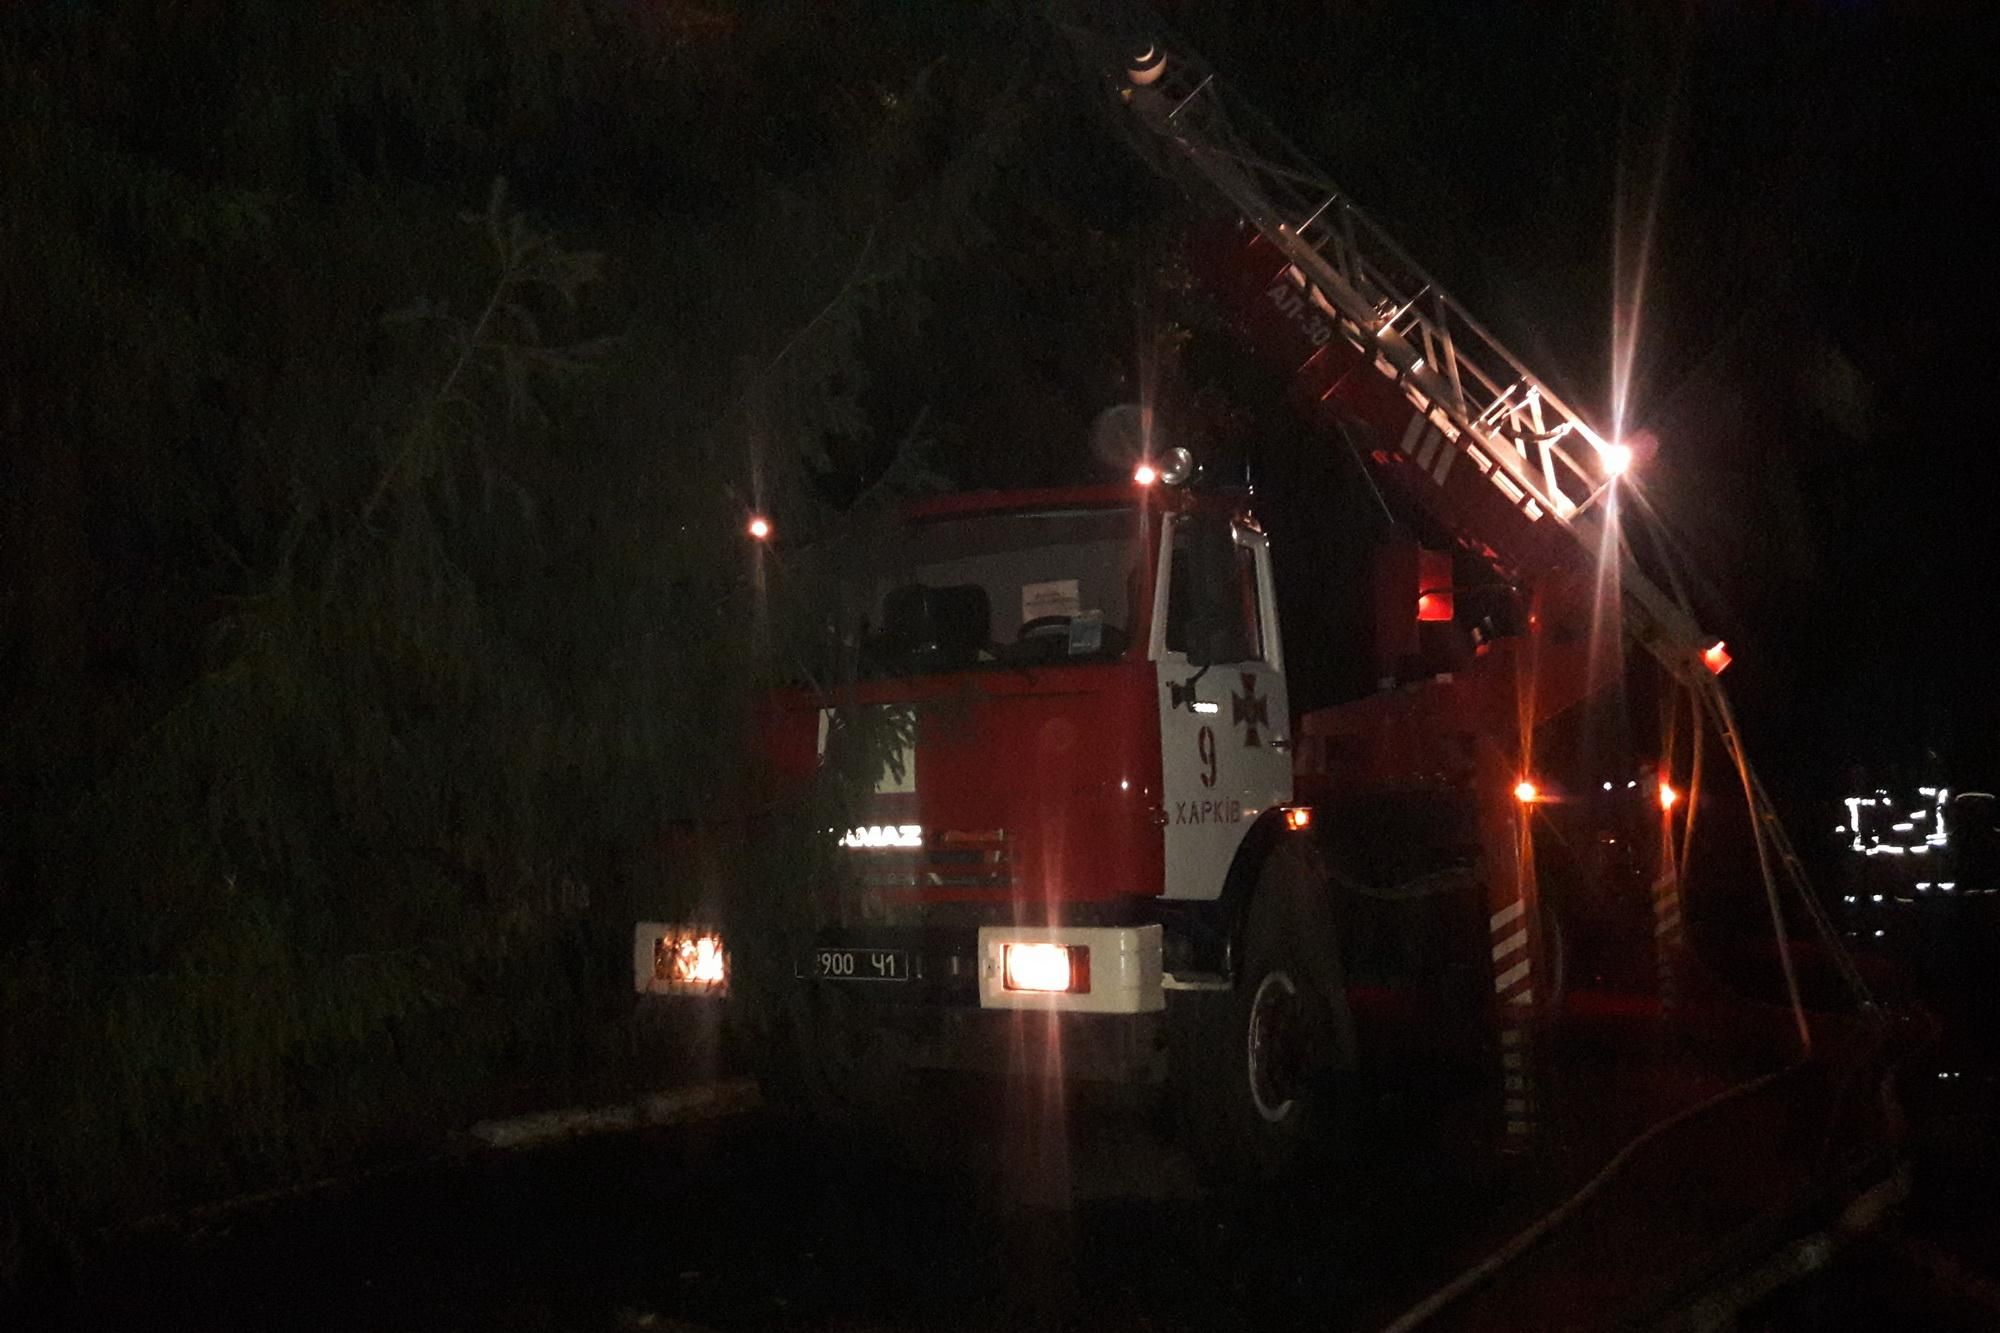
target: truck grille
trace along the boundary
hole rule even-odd
[[[1010,891],[1016,883],[1012,841],[1006,829],[981,831],[939,830],[926,834],[924,847],[904,850],[889,848],[869,851],[856,877],[864,889],[878,890],[938,888]]]

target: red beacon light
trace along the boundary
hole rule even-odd
[[[1718,640],[1702,652],[1701,657],[1703,664],[1712,674],[1719,675],[1730,665],[1733,659],[1726,649],[1724,641]]]
[[[1660,781],[1658,789],[1658,796],[1660,805],[1663,812],[1671,811],[1679,799],[1679,793],[1671,784],[1665,781]]]
[[[1542,799],[1542,793],[1535,783],[1527,779],[1523,779],[1513,788],[1513,795],[1518,802],[1525,805],[1537,803]]]
[[[1449,622],[1454,619],[1454,599],[1451,591],[1443,590],[1421,592],[1417,601],[1417,621],[1426,623]]]

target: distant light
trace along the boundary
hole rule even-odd
[[[1311,827],[1313,813],[1310,806],[1293,806],[1285,808],[1284,816],[1286,827],[1292,831],[1304,831]]]
[[[1638,786],[1636,779],[1628,780],[1626,786],[1627,790],[1634,789]]]
[[[1194,712],[1204,715],[1212,715],[1219,712],[1219,703],[1212,701],[1196,701],[1191,705]]]
[[[1530,804],[1538,802],[1541,798],[1541,794],[1537,786],[1531,781],[1524,779],[1517,784],[1513,791],[1516,800],[1523,804]]]
[[[1662,811],[1670,811],[1679,799],[1679,794],[1671,784],[1663,781],[1659,784],[1658,797]]]
[[[1713,674],[1720,675],[1731,663],[1733,659],[1726,649],[1724,641],[1719,640],[1703,651],[1702,656],[1703,665]]]
[[[1612,781],[1607,780],[1602,783],[1602,789],[1608,792],[1612,790],[1614,785]]]
[[[1133,481],[1140,486],[1152,486],[1158,479],[1158,474],[1155,468],[1150,464],[1142,463],[1134,470]]]
[[[1878,893],[1871,896],[1871,901],[1877,903],[1884,901],[1884,895]]]
[[[747,527],[748,535],[754,539],[760,541],[767,540],[772,533],[772,525],[764,515],[753,515],[748,522]]]
[[[1615,477],[1622,475],[1629,469],[1633,461],[1633,451],[1631,447],[1622,443],[1610,443],[1600,449],[1600,458],[1608,475]]]

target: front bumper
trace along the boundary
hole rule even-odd
[[[893,1007],[916,1005],[1109,1015],[1157,1013],[1164,1009],[1162,928],[1157,924],[1035,927],[987,924],[952,927],[831,928],[815,934],[810,949],[891,949],[907,955],[911,975],[893,982],[867,984],[863,1002]],[[741,946],[725,941],[714,929],[673,923],[640,922],[633,936],[634,989],[641,995],[686,995],[721,998],[729,989],[725,970],[701,982],[690,982],[686,966],[675,967],[676,943],[699,938],[725,958]],[[1005,980],[1005,949],[1015,944],[1055,944],[1088,951],[1088,987],[1074,991],[1040,992],[1009,989]],[[801,984],[855,989],[855,980],[811,980],[801,977]]]
[[[964,923],[952,925],[828,928],[813,935],[808,949],[897,949],[909,958],[910,977],[894,982],[792,977],[792,1024],[812,1033],[811,1042],[820,1048],[857,1041],[900,1068],[1130,1083],[1157,1083],[1166,1071],[1161,926],[1156,923],[1046,927]],[[674,979],[662,941],[687,937],[689,926],[639,922],[633,941],[635,990],[650,1003],[720,1012],[730,1001],[728,984],[692,987]],[[1004,984],[1004,946],[1042,943],[1089,949],[1089,990],[1072,993],[1010,992]],[[731,944],[730,969],[745,946]],[[796,960],[783,960],[782,972],[794,973]]]

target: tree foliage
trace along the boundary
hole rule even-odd
[[[5,583],[0,618],[7,681],[0,755],[0,1060],[38,1075],[1,1112],[16,1226],[294,1171],[385,1132],[461,1114],[498,1081],[571,1074],[616,1042],[630,922],[686,905],[702,877],[660,830],[744,796],[746,691],[781,661],[811,581],[763,578],[739,538],[744,514],[762,508],[802,550],[845,539],[894,496],[937,481],[935,442],[994,428],[970,403],[993,388],[940,381],[939,334],[986,321],[1032,343],[1086,307],[1118,313],[1131,274],[1093,241],[1033,156],[1068,110],[1046,84],[1036,17],[1004,5],[958,12],[595,0],[162,6],[106,0],[11,15],[0,41],[0,273]]]

